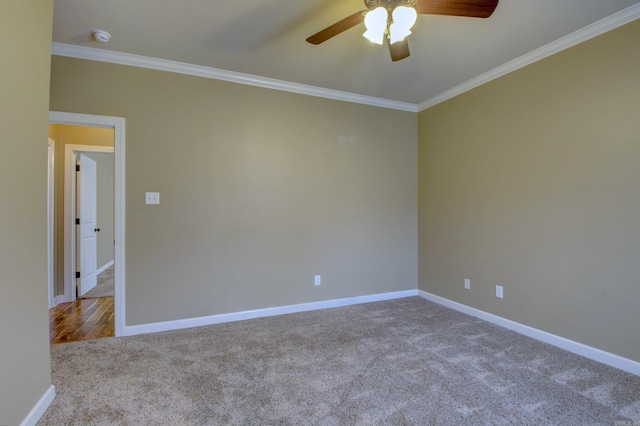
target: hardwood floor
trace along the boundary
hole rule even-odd
[[[50,324],[50,342],[54,344],[85,340],[89,340],[106,337],[111,337],[115,335],[114,308],[114,297],[104,297],[93,299],[79,299],[73,302],[61,304],[49,310]]]

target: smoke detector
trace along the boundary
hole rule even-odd
[[[107,32],[103,30],[93,30],[92,33],[93,38],[97,41],[101,43],[106,43],[110,41],[111,37],[111,35]]]

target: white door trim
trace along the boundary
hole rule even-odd
[[[54,170],[55,158],[55,140],[48,138],[47,186],[47,264],[48,276],[47,280],[48,286],[48,306],[50,310],[55,305],[54,288],[54,225],[54,197],[55,193],[54,186],[54,178],[55,174]]]
[[[71,208],[71,203],[67,203],[67,196],[71,197],[75,190],[75,180],[72,175],[75,171],[74,152],[80,150],[91,152],[114,152],[115,174],[115,210],[114,214],[115,234],[115,248],[114,253],[115,269],[114,273],[115,283],[115,335],[120,336],[124,335],[126,302],[125,297],[125,234],[125,118],[50,111],[49,116],[49,122],[53,124],[62,124],[109,128],[114,128],[114,147],[103,147],[72,145],[66,145],[71,148],[65,149],[65,165],[71,165],[71,174],[65,169],[65,296],[75,296],[72,290],[72,286],[75,279],[75,258],[71,255],[75,238],[74,212]],[[108,148],[112,151],[101,151],[96,148]],[[77,150],[73,147],[82,147]],[[66,232],[67,228],[72,232]]]

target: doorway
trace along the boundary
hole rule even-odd
[[[69,143],[64,145],[64,161],[65,165],[64,178],[64,213],[60,214],[64,217],[64,231],[58,237],[64,241],[63,250],[59,250],[58,257],[63,256],[64,262],[59,261],[61,271],[57,274],[60,278],[56,290],[55,302],[68,303],[73,302],[80,306],[82,301],[86,306],[86,300],[76,300],[76,273],[80,263],[74,254],[80,245],[76,239],[80,234],[76,221],[77,215],[75,209],[76,174],[75,165],[81,153],[91,156],[100,155],[111,152],[113,157],[113,261],[113,309],[115,336],[124,335],[125,319],[125,261],[124,257],[125,237],[124,219],[125,181],[124,171],[125,133],[125,122],[124,118],[59,112],[50,112],[49,123],[112,130],[113,146],[92,146]],[[98,266],[94,273],[99,274],[99,269],[108,269],[112,267],[108,263]],[[97,303],[93,303],[90,309],[100,309]],[[97,233],[100,225],[91,230]]]

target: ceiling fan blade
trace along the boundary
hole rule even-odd
[[[410,53],[407,39],[391,44],[387,37],[387,42],[392,61],[395,62],[406,58],[410,56]]]
[[[468,17],[487,18],[492,15],[498,4],[499,0],[419,0],[415,6],[418,13],[423,14],[443,15]]]
[[[341,20],[313,35],[307,38],[306,41],[312,44],[318,45],[343,32],[363,22],[366,11],[360,11]]]

